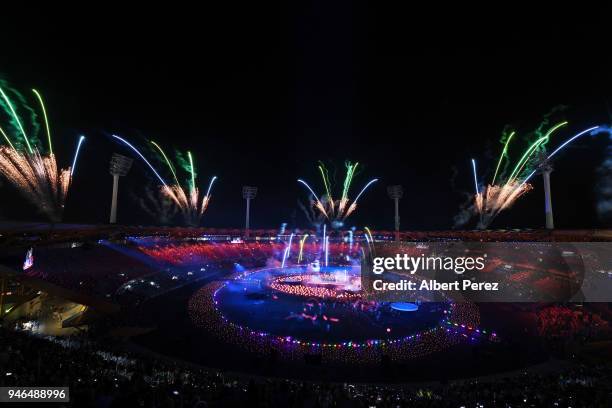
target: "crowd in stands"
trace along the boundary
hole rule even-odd
[[[191,266],[211,264],[220,265],[240,265],[244,268],[271,266],[270,262],[282,260],[284,252],[288,245],[289,238],[283,241],[269,242],[243,242],[239,243],[221,242],[166,241],[156,244],[143,245],[137,246],[139,250],[148,256],[166,265]],[[297,262],[301,251],[303,256],[300,262],[305,263],[320,258],[322,243],[318,241],[310,241],[305,243],[300,251],[300,245],[297,238],[292,241],[291,250],[288,255],[293,262]],[[346,255],[357,259],[360,255],[358,245],[353,245],[343,242],[334,242],[329,244],[329,261],[346,261]]]
[[[83,225],[66,225],[45,225],[14,227],[4,227],[0,236],[0,245],[7,247],[48,244],[67,242],[81,242],[88,241],[93,242],[103,239],[121,239],[132,236],[150,236],[167,237],[173,239],[181,239],[196,238],[205,235],[240,237],[244,235],[244,229],[216,228],[200,228],[145,226]],[[452,230],[448,231],[402,231],[399,239],[409,241],[430,241],[453,240],[480,241],[543,241],[574,242],[611,241],[612,237],[609,230],[509,230],[465,231]],[[250,237],[274,237],[278,235],[280,229],[260,229],[250,231]],[[373,235],[378,239],[386,239],[393,240],[395,236],[394,231],[373,231]],[[302,229],[299,233],[307,233],[311,235],[321,235],[316,231],[309,229]],[[363,236],[364,231],[355,231],[354,236]]]
[[[158,244],[141,245],[137,248],[145,254],[163,264],[178,266],[190,266],[209,265],[213,264],[218,266],[239,264],[246,268],[260,266],[265,266],[267,258],[277,258],[287,245],[281,242],[275,243],[262,243],[256,242],[250,243],[208,242],[170,241],[164,241]]]
[[[153,273],[156,269],[142,261],[102,245],[97,245],[73,248],[48,248],[40,247],[34,249],[34,265],[24,272],[26,276],[45,280],[63,288],[74,290],[79,292],[104,298],[110,298],[122,284],[138,277]]]
[[[194,367],[148,355],[120,352],[113,346],[103,345],[81,337],[64,339],[39,337],[2,328],[0,332],[0,363],[3,371],[0,376],[0,386],[69,386],[71,403],[66,406],[85,407],[264,407],[517,407],[608,407],[612,402],[612,371],[609,367],[592,365],[588,367],[576,365],[553,374],[519,374],[500,379],[464,380],[442,384],[412,385],[391,385],[322,383],[240,376]]]
[[[553,305],[541,309],[537,312],[538,324],[538,331],[541,336],[547,338],[562,338],[569,339],[578,337],[589,338],[593,338],[603,334],[610,334],[610,326],[608,321],[604,319],[597,313],[592,312],[583,308],[570,307],[562,305]]]

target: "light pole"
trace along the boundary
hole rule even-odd
[[[551,163],[546,159],[547,155],[546,152],[542,152],[538,159],[538,172],[542,174],[543,178],[544,185],[545,199],[545,209],[546,225],[546,229],[554,229],[554,223],[551,192],[550,175],[553,171],[553,167]]]
[[[388,186],[387,191],[389,196],[395,203],[395,240],[399,242],[399,230],[400,226],[399,207],[399,201],[403,195],[403,189],[401,185],[396,185],[392,186]]]
[[[110,173],[113,177],[113,187],[111,207],[110,218],[110,224],[116,224],[117,208],[118,184],[120,176],[125,176],[129,171],[132,165],[133,159],[114,153],[111,159],[110,164]]]
[[[245,237],[247,238],[249,237],[250,221],[250,201],[256,197],[257,191],[257,187],[247,186],[243,186],[242,193],[243,197],[246,201],[246,208],[245,231]]]

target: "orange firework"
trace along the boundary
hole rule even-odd
[[[318,166],[323,182],[325,189],[325,194],[319,197],[308,183],[301,179],[296,180],[306,187],[312,197],[311,203],[311,207],[317,209],[323,217],[332,223],[332,225],[342,225],[345,220],[356,210],[358,200],[367,189],[374,183],[378,181],[377,178],[370,180],[362,189],[352,201],[349,197],[349,192],[357,167],[359,163],[352,163],[347,161],[345,164],[346,168],[346,173],[343,184],[343,188],[339,199],[335,200],[332,196],[332,192],[333,186],[328,174],[328,171],[322,163]]]
[[[502,185],[487,185],[484,190],[477,193],[475,197],[475,207],[480,216],[479,224],[479,228],[487,228],[496,216],[503,210],[510,208],[516,201],[520,197],[532,189],[531,185],[527,183],[522,183],[518,181],[512,181]]]
[[[70,167],[65,169],[58,169],[55,154],[41,155],[37,150],[30,154],[20,152],[12,147],[0,146],[0,173],[23,194],[25,198],[38,207],[51,221],[56,222],[61,220],[63,210],[66,197],[71,181]]]
[[[34,205],[53,222],[61,221],[65,201],[72,177],[72,168],[59,169],[53,150],[49,122],[41,93],[34,89],[32,91],[40,105],[45,127],[48,145],[48,154],[43,154],[37,144],[36,131],[38,127],[36,115],[32,113],[30,125],[24,122],[20,112],[28,111],[33,112],[26,104],[24,97],[17,91],[7,87],[5,92],[5,82],[0,80],[0,106],[8,119],[9,128],[7,133],[0,127],[0,132],[8,145],[0,146],[0,174],[19,190],[22,195]],[[80,147],[85,137],[81,135],[73,163],[74,168]],[[14,104],[9,95],[17,95],[17,100],[23,103],[23,106]],[[27,136],[26,129],[34,130],[34,135]]]
[[[188,225],[198,225],[203,215],[207,208],[210,201],[210,189],[216,178],[215,176],[211,181],[207,194],[200,200],[200,192],[197,187],[190,189],[189,195],[180,184],[161,186],[162,192],[174,202],[180,210],[185,220]]]

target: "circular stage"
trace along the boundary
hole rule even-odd
[[[268,353],[273,349],[282,357],[301,358],[307,354],[317,354],[328,360],[340,360],[351,362],[363,362],[380,359],[381,353],[395,360],[401,360],[426,355],[460,342],[477,341],[492,334],[478,328],[479,318],[478,308],[474,304],[377,302],[362,297],[360,289],[360,271],[358,266],[314,268],[297,266],[282,268],[267,268],[247,271],[235,275],[229,280],[213,282],[201,288],[190,299],[189,310],[192,321],[196,326],[203,327],[226,342],[250,351]]]
[[[219,312],[230,322],[236,325],[272,335],[309,342],[324,342],[335,343],[360,342],[372,339],[387,340],[413,335],[420,331],[436,326],[444,317],[447,305],[439,303],[422,304],[419,312],[408,315],[393,308],[391,304],[369,301],[361,298],[358,270],[350,268],[325,268],[318,272],[309,272],[306,268],[293,267],[281,269],[268,269],[254,272],[243,278],[230,281],[216,291],[214,298]]]

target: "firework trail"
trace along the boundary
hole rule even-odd
[[[70,173],[71,177],[74,175],[74,172],[76,168],[76,165],[81,147],[81,146],[85,139],[85,136],[81,135],[79,139],[75,153],[72,164]]]
[[[13,122],[19,130],[26,144],[29,153],[33,155],[34,151],[29,141],[26,133],[19,117],[13,106],[12,102],[1,86],[0,88],[0,93],[3,102],[2,106],[7,113],[9,114],[13,121]]]
[[[147,165],[153,172],[159,180],[160,181],[162,185],[167,186],[167,184],[157,171],[151,164],[144,156],[140,151],[125,139],[116,135],[112,135],[112,137],[120,141],[127,146],[137,154]]]
[[[326,236],[325,239],[325,264],[326,268],[328,266],[329,256],[329,236]]]
[[[374,242],[374,240],[370,229],[367,226],[363,228],[365,229],[365,230],[368,236],[369,236],[370,242]]]
[[[505,143],[497,163],[496,169],[490,184],[486,185],[481,191],[478,185],[476,170],[476,163],[474,159],[471,160],[476,193],[474,194],[473,207],[479,216],[478,229],[486,229],[490,225],[500,212],[509,208],[523,195],[533,188],[531,185],[526,183],[523,179],[526,167],[531,163],[534,153],[547,144],[553,132],[568,124],[564,121],[553,126],[542,136],[538,138],[525,150],[513,169],[509,176],[498,184],[495,183],[498,178],[500,166],[504,158],[509,161],[508,148],[510,142],[516,132],[512,132]],[[535,134],[541,135],[539,127]]]
[[[51,138],[50,129],[47,115],[45,106],[41,95],[36,89],[32,89],[33,92],[37,98],[40,104],[44,119],[47,136],[49,149],[49,152],[52,156],[53,152]]]
[[[37,90],[32,90],[40,103],[43,113],[49,147],[49,154],[45,155],[40,152],[36,146],[31,144],[26,133],[22,122],[13,103],[0,85],[0,106],[9,117],[13,128],[17,131],[12,136],[17,143],[13,143],[4,129],[0,127],[0,132],[9,146],[0,146],[0,173],[29,201],[34,205],[52,222],[57,222],[61,221],[66,198],[71,182],[73,172],[70,167],[61,170],[57,164],[56,158],[52,150],[51,134],[48,119],[41,94]],[[38,130],[38,125],[35,121],[36,117],[33,113],[31,127]],[[26,151],[20,150],[20,137],[25,143]],[[20,94],[14,91],[19,100],[23,100]],[[24,103],[25,110],[29,108]],[[75,159],[72,169],[76,163]]]
[[[605,130],[600,130],[603,128],[600,126],[595,126],[582,131],[573,136],[567,140],[553,151],[552,153],[547,156],[545,160],[547,161],[549,160],[569,144],[578,138],[586,134],[595,135],[607,131]],[[537,169],[531,172],[525,179],[522,183],[527,183],[532,176],[537,172]]]
[[[352,214],[355,210],[357,206],[357,203],[362,194],[369,188],[369,186],[378,181],[380,179],[373,179],[367,183],[362,189],[353,202],[349,207],[345,215],[345,218]]]
[[[477,178],[476,162],[475,159],[471,159],[473,171],[474,178],[475,188],[476,195],[479,195],[479,190]]]
[[[285,266],[286,261],[290,256],[292,242],[294,235],[294,233],[291,233],[288,244],[284,251],[281,268],[284,268]]]
[[[562,122],[552,127],[543,137],[536,140],[525,152],[510,175],[509,180],[513,180],[518,177],[519,177],[522,171],[535,152],[541,147],[542,147],[548,143],[551,134],[556,130],[563,126],[567,125],[567,122]]]
[[[300,239],[299,249],[298,264],[302,261],[303,255],[303,248],[306,240],[308,236],[308,234],[305,234],[301,240]]]
[[[195,170],[193,162],[193,159],[190,151],[187,152],[187,153],[190,165],[191,183],[191,188],[194,189],[196,188],[195,184]]]
[[[329,218],[329,217],[325,208],[325,207],[321,201],[313,190],[304,180],[300,179],[296,180],[303,184],[310,192],[314,198],[315,200],[315,205],[318,210],[327,218]]]
[[[15,147],[12,143],[10,139],[1,126],[0,128],[0,132],[3,136],[11,148],[15,149]]]
[[[510,142],[515,134],[515,133],[516,132],[512,131],[507,139],[505,143],[501,154],[499,158],[493,178],[491,184],[495,186],[495,181],[501,164],[504,158],[508,159],[507,149],[508,151],[508,146]]]
[[[345,164],[347,169],[345,179],[343,183],[343,189],[340,201],[338,205],[338,212],[341,213],[345,208],[348,201],[348,194],[352,181],[355,171],[359,163],[355,163],[354,165],[349,162]],[[332,209],[333,207],[333,200],[332,202]]]
[[[365,227],[365,230],[364,235],[368,248],[368,249],[370,256],[371,256],[373,252],[372,250],[373,248],[372,247],[373,239],[371,238],[371,234],[368,227]],[[363,251],[363,247],[362,249],[362,254],[365,258],[365,254]]]
[[[324,251],[325,239],[325,238],[327,235],[327,227],[325,223],[323,226],[322,239],[323,237],[322,247],[321,245],[320,251]]]
[[[522,196],[533,188],[528,182],[537,172],[540,164],[533,161],[535,151],[546,152],[542,147],[548,143],[553,132],[566,125],[568,122],[561,122],[551,127],[545,134],[534,141],[523,153],[509,176],[501,184],[494,184],[499,168],[499,164],[507,153],[508,144],[511,138],[506,142],[497,166],[492,183],[486,186],[482,191],[478,191],[478,185],[476,184],[477,190],[474,200],[474,208],[479,215],[478,229],[486,229],[501,211],[508,209]],[[544,162],[548,161],[567,145],[581,136],[589,133],[593,134],[600,126],[595,126],[582,131],[567,140],[558,147],[549,155],[544,155]],[[475,164],[473,160],[473,167],[475,172]]]
[[[323,181],[324,185],[327,195],[329,201],[333,202],[333,198],[331,194],[329,178],[328,172],[326,168],[324,166],[322,162],[318,167],[320,171]],[[334,210],[334,209],[332,205],[332,214]]]
[[[216,176],[212,177],[205,195],[200,198],[200,191],[196,186],[195,173],[192,154],[188,152],[190,164],[191,186],[187,192],[179,182],[173,165],[164,151],[158,143],[151,141],[151,143],[161,154],[174,178],[176,183],[170,185],[165,182],[158,172],[144,156],[141,152],[126,140],[114,135],[112,136],[121,141],[132,149],[148,166],[154,173],[162,184],[161,188],[161,192],[175,203],[182,215],[187,225],[198,226],[204,213],[208,207],[211,199],[211,193],[213,185],[217,178]]]
[[[179,183],[174,167],[163,150],[155,141],[151,141],[151,143],[161,154],[166,163],[170,170],[175,180],[176,184],[180,184]]]
[[[342,225],[344,221],[348,217],[354,212],[357,207],[357,203],[362,194],[374,183],[379,179],[373,179],[366,184],[352,202],[349,197],[349,193],[353,178],[359,163],[353,163],[346,161],[346,172],[339,200],[334,200],[332,194],[332,185],[329,178],[329,174],[325,166],[321,163],[318,168],[322,178],[324,187],[326,192],[323,196],[319,197],[308,183],[301,179],[296,180],[305,186],[313,197],[312,206],[316,208],[326,219],[332,222],[332,225]]]

